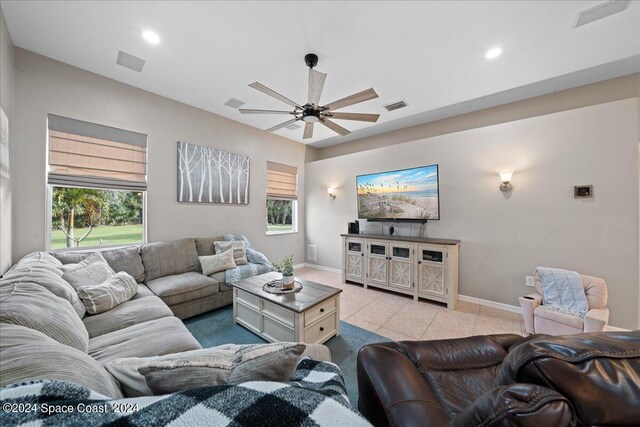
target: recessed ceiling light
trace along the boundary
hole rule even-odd
[[[490,49],[485,55],[485,57],[488,59],[493,59],[501,55],[502,51],[502,48],[498,47],[497,47]]]
[[[160,37],[155,32],[148,30],[144,31],[143,31],[142,35],[144,39],[148,42],[152,44],[158,44],[160,41]]]

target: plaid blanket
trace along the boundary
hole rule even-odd
[[[368,422],[352,409],[348,402],[342,377],[337,365],[305,358],[300,361],[291,383],[255,382],[200,388],[167,395],[120,399],[112,399],[70,382],[41,380],[10,385],[0,389],[0,426],[76,425],[83,426],[120,425],[133,426],[342,426],[371,426]]]
[[[272,265],[265,255],[255,250],[251,244],[245,236],[240,234],[225,234],[223,236],[225,241],[240,241],[244,244],[249,264],[240,265],[235,268],[226,270],[225,275],[225,279],[226,283],[233,283],[252,277],[274,271],[274,269]]]

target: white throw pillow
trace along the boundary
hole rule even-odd
[[[134,278],[126,272],[119,272],[102,283],[98,285],[86,286],[81,286],[77,291],[80,298],[84,304],[89,314],[98,314],[110,310],[118,305],[131,299],[137,292],[138,287]]]
[[[72,285],[76,290],[82,286],[87,286],[98,285],[104,282],[115,274],[115,272],[108,264],[102,255],[98,251],[77,264],[77,268],[72,269],[64,272],[62,278]]]
[[[232,269],[237,267],[234,258],[233,250],[229,249],[219,254],[208,256],[198,256],[202,269],[204,275],[208,276],[217,272],[224,271],[228,269]]]

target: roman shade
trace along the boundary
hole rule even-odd
[[[50,185],[140,191],[146,191],[146,165],[147,136],[143,134],[49,114],[48,118],[49,138],[49,166],[48,181]]]
[[[295,167],[268,161],[267,164],[267,197],[272,198],[282,199],[297,200],[297,168]]]

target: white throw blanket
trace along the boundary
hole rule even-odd
[[[584,287],[579,273],[573,271],[544,267],[537,267],[536,272],[539,276],[543,286],[543,301],[544,307],[551,310],[578,317],[584,317],[588,310],[588,302],[584,291]]]

